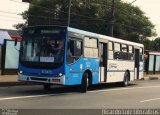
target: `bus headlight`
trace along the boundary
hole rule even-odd
[[[59,77],[63,76],[63,73],[59,73]]]
[[[19,71],[19,74],[23,74],[23,71]]]

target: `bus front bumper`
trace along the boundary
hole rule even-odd
[[[64,75],[60,77],[50,78],[52,77],[43,77],[29,76],[21,74],[18,74],[18,80],[21,81],[33,82],[42,83],[56,84],[65,85],[65,75]]]

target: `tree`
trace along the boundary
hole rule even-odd
[[[76,28],[89,31],[98,33],[106,35],[109,35],[109,27],[111,18],[111,7],[112,1],[110,0],[72,0],[71,5],[71,17],[70,26]],[[154,26],[145,15],[143,11],[140,10],[140,8],[131,5],[123,2],[120,0],[116,0],[116,9],[115,18],[116,18],[114,26],[114,37],[115,37],[131,41],[144,43],[147,37],[150,37],[155,35],[154,31],[153,33]],[[55,25],[59,25],[66,26],[68,21],[68,12],[69,0],[32,0],[28,11],[24,12],[22,15],[24,19],[26,19],[25,27],[27,24],[28,26],[35,25],[44,25],[42,24],[49,25],[53,24]]]
[[[150,39],[146,39],[141,42],[144,44],[144,49],[147,50],[152,50],[152,41],[148,40]]]
[[[158,38],[156,38],[156,39],[152,41],[151,46],[151,48],[150,49],[154,51],[160,51],[160,37]]]

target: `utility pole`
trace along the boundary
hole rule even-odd
[[[112,3],[111,14],[110,27],[110,36],[113,37],[114,24],[115,20],[115,0],[112,0]]]
[[[70,16],[71,4],[71,0],[69,0],[69,3],[68,8],[69,6],[68,11],[68,28],[70,25]]]

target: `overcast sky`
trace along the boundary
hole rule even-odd
[[[22,0],[14,0],[19,2],[15,2],[11,0],[0,0],[0,28],[5,29],[16,29],[13,26],[13,25],[18,23],[19,22],[25,22],[21,19],[23,18],[19,15],[17,14],[19,14],[26,10],[27,8],[28,10],[28,3],[22,3]]]
[[[22,0],[0,0],[0,28],[9,29],[16,29],[12,26],[15,24],[17,24],[17,22],[23,22],[23,21],[20,15],[16,15],[22,12],[27,9],[28,9],[28,3],[21,3]],[[150,20],[155,26],[157,27],[155,28],[158,34],[159,37],[160,35],[160,12],[159,14],[160,8],[160,0],[138,0],[132,4],[138,6],[146,13],[147,18],[148,16]],[[124,1],[129,3],[135,0],[124,0]],[[18,1],[19,2],[14,2],[14,1]],[[4,13],[5,12],[7,13]]]
[[[160,12],[159,14],[160,10],[160,0],[137,0],[137,1],[133,3],[133,5],[138,6],[142,9],[140,10],[143,10],[146,14],[146,15],[155,26],[156,31],[159,37],[160,37]],[[135,0],[123,0],[129,3]]]

